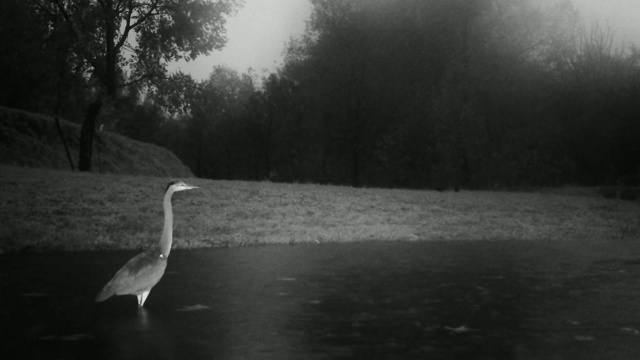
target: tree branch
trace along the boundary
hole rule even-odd
[[[96,60],[86,48],[87,44],[85,43],[83,35],[77,27],[77,25],[66,10],[60,0],[55,0],[55,4],[58,9],[62,15],[63,18],[68,25],[70,31],[77,40],[83,57],[88,61],[97,73],[104,77],[103,70],[99,65],[99,64]]]
[[[125,0],[118,0],[118,1],[115,8],[118,13],[120,12],[120,9]],[[131,1],[129,1],[129,4],[131,4]]]
[[[69,15],[66,11],[63,5],[64,4],[61,4],[59,0],[55,0],[55,3],[58,9],[61,13],[64,19],[67,23],[70,29],[75,36],[80,40],[81,38],[80,34],[76,31],[75,26],[74,27],[75,23],[72,20]]]
[[[157,13],[154,13],[154,10],[157,10],[159,0],[154,0],[152,4],[149,5],[150,7],[146,14],[142,15],[131,25],[131,29],[132,29],[138,26],[152,16],[157,15]]]
[[[138,78],[125,83],[119,86],[120,87],[125,87],[133,85],[142,82],[142,81],[154,78],[158,78],[167,79],[167,77],[165,76],[161,76],[157,74],[149,73],[143,75]]]
[[[147,6],[151,8],[144,14],[139,16],[137,20],[132,24],[131,21],[134,11],[133,1],[129,0],[128,12],[127,16],[126,25],[121,38],[116,45],[116,49],[120,49],[126,42],[129,35],[130,31],[151,17],[159,13],[154,11],[158,9],[159,0],[155,0]]]
[[[126,16],[126,23],[125,28],[122,34],[120,39],[117,43],[115,47],[118,51],[125,44],[128,38],[129,33],[132,28],[131,25],[131,20],[133,12],[133,4],[132,0],[128,0],[128,12]]]

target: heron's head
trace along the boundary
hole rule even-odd
[[[170,182],[169,182],[166,189],[166,192],[174,192],[198,188],[200,187],[189,185],[180,180],[174,180]]]

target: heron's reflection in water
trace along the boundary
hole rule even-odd
[[[100,328],[100,337],[106,343],[108,350],[106,358],[111,359],[140,359],[144,358],[153,359],[176,359],[172,337],[169,329],[166,325],[162,317],[147,309],[143,308],[138,308],[135,315],[129,313],[118,315],[114,318],[109,319],[105,319]]]
[[[138,316],[140,328],[140,330],[145,331],[145,332],[149,330],[149,324],[150,320],[149,319],[149,315],[147,309],[141,307],[139,308],[138,309]]]

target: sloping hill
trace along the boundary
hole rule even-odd
[[[69,170],[70,166],[60,137],[53,118],[46,116],[0,106],[0,163],[10,165]],[[93,172],[120,174],[177,177],[193,177],[191,171],[170,151],[156,145],[136,141],[112,132],[102,131],[97,133],[94,141]],[[70,151],[73,162],[77,167],[80,126],[76,124],[60,119],[61,129]]]

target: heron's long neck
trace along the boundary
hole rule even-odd
[[[163,204],[164,212],[164,225],[159,245],[162,253],[166,259],[168,257],[171,250],[172,243],[173,225],[173,217],[171,199],[172,195],[172,191],[168,191],[165,195]]]

